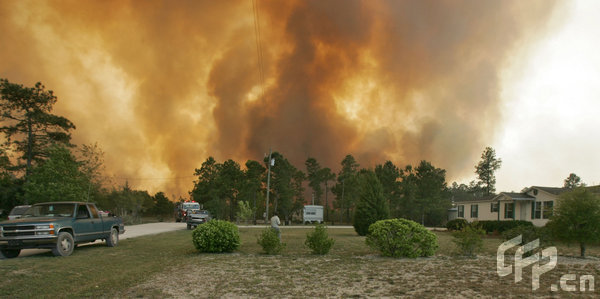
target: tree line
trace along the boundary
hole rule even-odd
[[[400,168],[391,161],[387,161],[372,168],[363,168],[350,153],[341,160],[338,173],[334,173],[331,168],[322,166],[313,156],[306,159],[304,170],[297,169],[280,151],[272,153],[271,179],[268,191],[270,195],[269,211],[277,212],[284,221],[288,223],[295,219],[300,219],[303,206],[307,204],[325,205],[324,217],[327,222],[350,223],[354,221],[356,210],[364,206],[385,210],[386,217],[410,219],[426,225],[441,225],[447,218],[447,210],[451,207],[453,196],[476,196],[481,192],[494,192],[495,179],[493,172],[501,165],[501,160],[496,158],[493,149],[487,147],[482,156],[482,161],[476,167],[476,173],[482,173],[478,182],[472,182],[473,187],[464,189],[455,183],[449,188],[446,181],[446,171],[425,160],[416,165],[410,165]],[[213,157],[209,157],[202,164],[201,168],[195,170],[196,179],[191,195],[194,200],[199,202],[217,218],[233,220],[265,219],[268,172],[270,160],[267,156],[263,161],[248,160],[243,168],[237,162],[230,159],[219,164]],[[307,202],[305,184],[311,191]]]
[[[77,146],[71,143],[71,132],[76,129],[76,125],[66,118],[52,113],[57,98],[51,90],[47,90],[44,85],[38,82],[34,87],[26,87],[20,84],[12,83],[5,79],[0,79],[0,205],[7,214],[13,206],[48,201],[88,201],[97,203],[100,208],[128,218],[132,222],[139,221],[142,215],[163,217],[172,214],[174,204],[161,192],[151,196],[147,191],[132,190],[126,182],[124,186],[116,187],[107,186],[108,178],[103,176],[103,153],[97,144]]]

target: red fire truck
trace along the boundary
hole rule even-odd
[[[199,203],[194,201],[184,201],[186,202],[181,202],[176,205],[175,210],[175,218],[176,222],[186,221],[185,220],[189,209],[190,210],[197,210],[201,209],[201,207]]]

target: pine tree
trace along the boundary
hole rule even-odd
[[[359,175],[358,183],[359,189],[359,199],[356,206],[353,225],[357,233],[362,236],[366,235],[368,232],[369,226],[379,220],[383,220],[389,218],[389,206],[383,194],[383,188],[375,173],[370,170],[363,170]]]
[[[491,195],[496,191],[495,186],[496,182],[495,171],[501,168],[502,160],[496,157],[495,150],[490,147],[486,147],[484,151],[481,156],[481,160],[476,167],[475,173],[478,175],[479,183],[482,187],[485,195]]]

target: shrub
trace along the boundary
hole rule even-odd
[[[221,220],[212,220],[204,224],[199,225],[193,232],[192,236],[195,247],[201,252],[217,253],[226,252],[232,252],[240,247],[240,238],[237,226],[229,222]]]
[[[284,249],[286,244],[280,242],[277,231],[274,229],[269,227],[264,230],[258,238],[257,242],[263,249],[266,254],[277,254]]]
[[[372,171],[365,170],[359,174],[358,179],[359,198],[355,209],[353,223],[356,232],[361,236],[365,236],[369,230],[369,226],[379,220],[386,219],[389,217],[389,209],[388,202],[385,198],[383,192],[383,188],[375,173]]]
[[[481,237],[485,235],[485,231],[479,227],[474,225],[465,225],[462,230],[453,232],[452,235],[454,237],[453,242],[457,245],[460,254],[471,256],[475,256],[477,252],[481,251],[483,247],[483,241]]]
[[[584,188],[580,187],[568,192],[561,194],[554,209],[554,214],[546,225],[554,237],[559,240],[569,243],[574,242],[580,244],[580,253],[581,257],[585,257],[587,244],[592,244],[600,242],[600,196],[593,192],[593,188]]]
[[[509,230],[505,231],[502,235],[505,240],[509,240],[521,235],[522,239],[521,245],[524,245],[533,241],[539,238],[540,246],[536,250],[525,252],[523,256],[529,256],[538,251],[542,248],[552,244],[551,235],[548,229],[544,227],[540,227],[530,226],[524,225],[526,226],[518,226]]]
[[[323,255],[328,253],[335,242],[332,238],[328,238],[327,229],[324,225],[320,224],[316,226],[314,231],[308,233],[306,238],[305,245],[311,249],[313,254],[319,254]]]
[[[437,237],[435,234],[429,231],[423,226],[413,221],[404,219],[389,219],[387,220],[381,220],[376,222],[369,227],[369,232],[366,239],[366,243],[371,247],[380,251],[384,256],[397,257],[409,257],[413,258],[433,255],[438,248]]]
[[[456,218],[458,219],[454,219],[447,222],[446,227],[448,230],[449,231],[459,231],[463,229],[464,227],[468,225],[468,221],[462,218]]]
[[[529,221],[519,220],[510,220],[506,221],[478,221],[477,224],[488,233],[492,233],[496,232],[499,233],[503,233],[503,232],[519,226],[533,226],[533,223]]]

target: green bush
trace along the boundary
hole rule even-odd
[[[456,218],[458,219],[454,219],[447,222],[446,227],[448,231],[459,231],[461,230],[468,225],[468,221],[462,218]]]
[[[412,258],[430,256],[434,254],[438,247],[437,236],[433,233],[429,231],[423,226],[413,221],[404,219],[390,219],[386,220],[381,220],[376,222],[369,227],[369,232],[366,239],[366,243],[371,247],[380,251],[384,256],[397,257],[410,257]]]
[[[533,223],[529,221],[519,220],[510,220],[506,221],[480,221],[476,222],[476,225],[483,229],[488,233],[503,233],[503,232],[514,228],[520,226],[533,226]]]
[[[227,221],[219,220],[213,220],[200,225],[193,231],[192,235],[194,246],[201,252],[215,253],[228,252],[232,252],[238,249],[240,245],[240,238],[237,226]]]
[[[263,249],[266,254],[277,254],[281,252],[285,248],[286,244],[280,242],[277,231],[274,229],[269,227],[264,230],[258,238],[257,242]]]
[[[313,254],[319,254],[323,255],[328,253],[335,242],[332,238],[328,238],[327,229],[325,225],[320,224],[316,226],[314,231],[308,233],[306,238],[305,245],[311,249]]]
[[[477,252],[481,251],[483,247],[483,242],[482,237],[486,234],[484,230],[477,226],[473,225],[466,225],[462,230],[453,232],[452,235],[454,237],[453,241],[457,246],[460,254],[470,256],[475,256]]]

